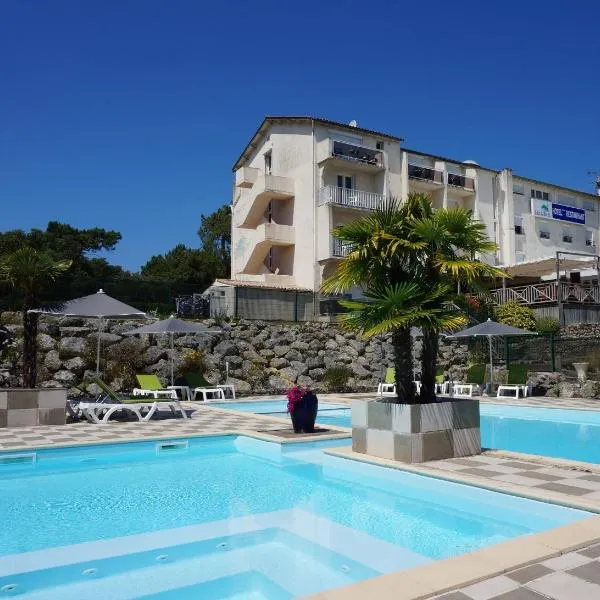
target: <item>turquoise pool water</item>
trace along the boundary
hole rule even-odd
[[[486,448],[507,450],[538,455],[582,461],[600,464],[600,411],[529,407],[520,406],[482,403],[480,407],[481,419],[481,436],[482,446]],[[347,406],[329,405],[321,402],[317,419],[318,424],[346,427],[351,427],[351,411]],[[285,402],[281,401],[261,402],[261,413],[281,417],[287,416]],[[252,402],[243,403],[219,404],[225,408],[229,407],[247,412],[252,412]]]
[[[150,599],[285,599],[309,594],[479,548],[589,517],[587,513],[330,456],[322,448],[343,444],[346,440],[281,446],[244,437],[224,436],[168,442],[146,442],[38,451],[34,453],[0,455],[3,525],[0,529],[0,595],[44,600]]]

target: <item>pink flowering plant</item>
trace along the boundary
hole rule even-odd
[[[287,409],[288,413],[292,413],[295,408],[297,403],[301,402],[304,396],[309,390],[308,388],[296,385],[287,391]]]

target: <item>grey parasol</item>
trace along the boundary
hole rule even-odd
[[[29,311],[52,316],[61,317],[69,316],[71,317],[94,318],[98,320],[98,330],[96,371],[99,375],[100,355],[100,336],[103,319],[109,320],[136,319],[144,319],[147,315],[139,310],[109,296],[101,289],[97,293],[50,306],[45,308],[35,309]]]
[[[477,337],[487,337],[489,343],[490,363],[490,384],[493,384],[493,364],[492,337],[501,337],[528,336],[537,335],[537,333],[493,321],[489,319],[484,322],[446,337],[446,339],[463,339]]]
[[[173,356],[174,352],[174,334],[184,334],[188,333],[193,334],[197,333],[214,334],[221,333],[221,330],[214,329],[210,329],[203,325],[178,319],[172,316],[167,319],[143,326],[134,330],[126,332],[125,335],[149,334],[170,334],[170,370],[171,386],[174,382],[173,366],[174,362]]]

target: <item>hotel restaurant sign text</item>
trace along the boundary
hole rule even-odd
[[[532,213],[535,216],[554,220],[570,222],[585,225],[585,210],[578,208],[560,204],[553,203],[547,200],[535,199],[531,199]]]

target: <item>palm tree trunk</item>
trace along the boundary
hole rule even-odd
[[[38,314],[34,313],[29,313],[28,310],[34,306],[34,297],[26,293],[23,307],[22,316],[24,331],[23,356],[23,388],[35,388],[37,381],[37,340]]]
[[[413,404],[416,402],[412,356],[412,338],[410,332],[410,328],[405,327],[393,330],[392,335],[392,345],[394,349],[394,356],[395,378],[397,396],[393,399],[396,403]]]
[[[435,390],[435,382],[437,367],[437,360],[439,341],[438,332],[423,328],[423,343],[421,359],[421,389],[420,398],[422,403],[434,402],[436,397]]]

